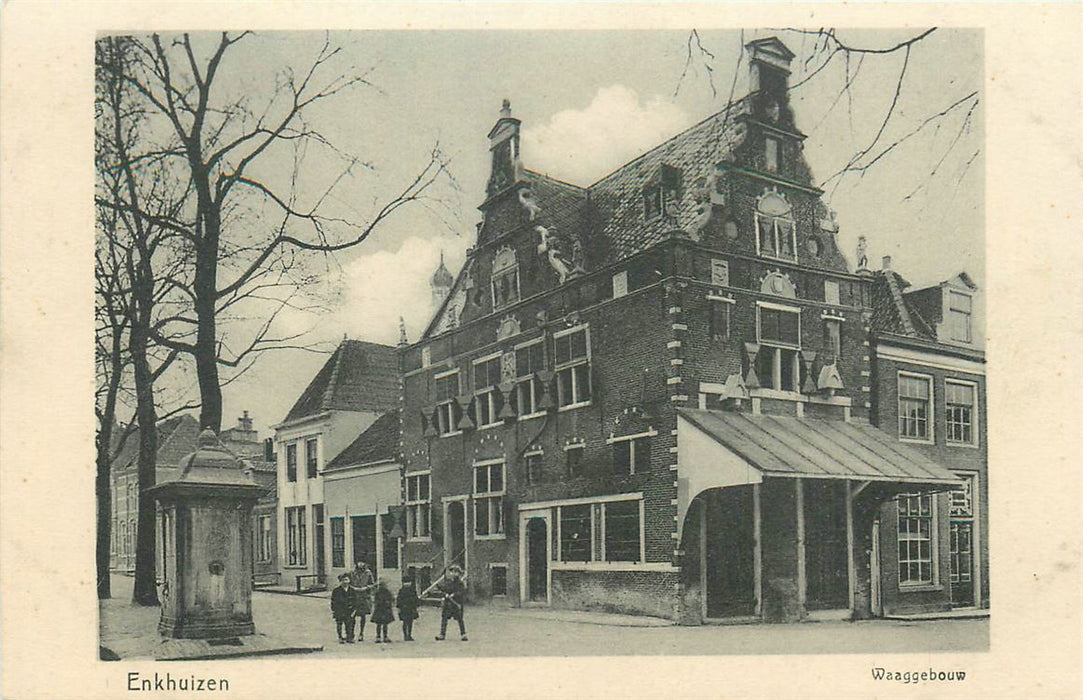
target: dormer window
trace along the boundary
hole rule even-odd
[[[757,253],[762,256],[792,260],[796,260],[796,234],[791,207],[782,194],[771,190],[759,198],[755,215],[757,235]]]
[[[645,218],[649,220],[666,212],[667,207],[676,204],[679,199],[681,182],[681,171],[673,166],[663,164],[656,175],[644,190],[644,206]]]
[[[972,327],[971,323],[972,313],[972,299],[970,295],[954,291],[949,291],[949,320],[950,336],[953,341],[972,343]]]
[[[515,251],[506,247],[499,250],[494,259],[491,283],[494,310],[500,309],[519,301],[520,297],[518,266]]]

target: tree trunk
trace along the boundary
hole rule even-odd
[[[194,281],[195,308],[197,323],[197,331],[195,359],[201,402],[200,426],[204,429],[212,429],[217,435],[220,431],[222,420],[222,397],[219,379],[217,337],[217,281],[218,253],[221,223],[217,207],[213,201],[206,169],[194,163],[200,162],[197,155],[191,155],[193,178],[196,186],[202,235],[197,251],[197,264]]]
[[[156,484],[156,464],[158,444],[152,373],[148,358],[150,310],[152,305],[153,280],[144,266],[138,274],[139,283],[133,285],[133,294],[137,311],[133,319],[130,342],[137,403],[136,412],[139,428],[138,483],[138,510],[136,556],[133,603],[140,605],[158,605],[156,571],[156,502],[147,490]],[[145,259],[141,261],[141,266],[148,264]]]
[[[111,599],[110,568],[111,516],[112,516],[110,483],[111,477],[110,443],[112,424],[103,421],[97,440],[96,473],[95,488],[97,505],[96,554],[97,595],[99,600]]]

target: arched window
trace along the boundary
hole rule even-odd
[[[518,266],[515,251],[507,246],[498,251],[494,259],[491,280],[494,310],[505,307],[518,301],[520,297]]]
[[[793,260],[796,260],[796,234],[792,212],[792,208],[783,195],[775,191],[770,191],[759,197],[755,214],[757,237],[757,253],[763,256]]]

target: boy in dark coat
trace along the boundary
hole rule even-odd
[[[393,598],[384,581],[378,583],[374,596],[374,603],[372,615],[372,621],[376,627],[376,643],[390,643],[387,633],[389,623],[395,620],[392,611]]]
[[[418,618],[419,601],[412,577],[406,577],[396,597],[396,605],[402,625],[404,641],[414,641],[412,635],[413,621]]]
[[[339,577],[339,585],[332,590],[330,605],[333,619],[336,624],[336,632],[340,644],[354,642],[354,636],[355,624],[354,619],[356,604],[356,591],[351,587],[349,575],[343,574]]]
[[[445,639],[448,620],[455,619],[458,624],[462,641],[468,641],[463,616],[463,608],[465,601],[466,586],[461,579],[462,569],[457,565],[453,564],[448,570],[447,578],[439,584],[437,588],[443,595],[443,600],[441,614],[441,626],[440,633],[435,640],[440,641]]]
[[[371,591],[375,588],[373,575],[365,562],[358,561],[353,571],[348,574],[356,596],[355,615],[358,619],[359,626],[358,641],[364,641],[364,635],[366,620],[371,610]]]

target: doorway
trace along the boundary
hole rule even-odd
[[[326,565],[324,543],[325,531],[324,508],[323,504],[314,504],[313,509],[314,531],[314,553],[315,571],[318,581],[323,582],[326,580]]]
[[[805,550],[806,554],[806,605],[809,611],[849,609],[848,549],[846,531],[846,483],[841,480],[809,479],[804,481]]]
[[[753,486],[729,487],[714,491],[706,498],[703,552],[706,595],[706,618],[742,617],[754,615],[756,603],[755,578],[755,546]]]
[[[527,567],[528,571],[527,590],[527,599],[532,602],[548,602],[548,527],[546,519],[539,517],[533,517],[527,521],[526,535],[527,543]]]
[[[977,577],[975,567],[976,562],[974,542],[975,529],[974,486],[977,475],[955,474],[963,480],[963,487],[952,490],[950,494],[950,564],[951,602],[953,607],[972,607],[976,605],[975,584]]]
[[[353,562],[365,562],[375,577],[377,571],[376,550],[377,545],[376,528],[376,515],[351,516],[351,528],[353,552]]]

